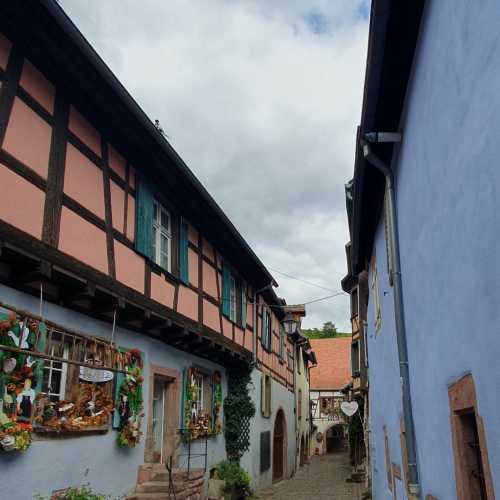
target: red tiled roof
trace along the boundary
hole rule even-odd
[[[310,390],[338,390],[344,387],[351,379],[350,355],[351,349],[351,336],[347,337],[342,337],[326,339],[310,339],[312,350],[315,352],[318,365],[310,370]]]

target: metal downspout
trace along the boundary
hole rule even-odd
[[[416,449],[416,440],[411,399],[407,344],[400,260],[400,254],[397,223],[393,177],[391,169],[371,151],[369,144],[365,143],[363,148],[364,157],[385,176],[385,188],[387,199],[387,214],[389,221],[389,228],[391,240],[393,293],[394,301],[396,332],[402,394],[402,403],[408,461],[408,489],[412,498],[420,498],[420,490]]]

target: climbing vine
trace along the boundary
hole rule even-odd
[[[227,455],[229,459],[239,461],[242,456],[250,448],[250,438],[249,434],[250,426],[250,420],[255,414],[255,405],[249,394],[249,387],[251,380],[252,365],[243,363],[228,370],[228,395],[224,401],[225,428],[224,432],[225,438]]]

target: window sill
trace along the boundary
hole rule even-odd
[[[58,437],[65,438],[70,438],[83,435],[100,434],[106,433],[110,430],[110,426],[111,425],[107,424],[102,426],[91,426],[83,427],[77,430],[72,430],[64,429],[58,430],[54,428],[44,426],[36,425],[33,426],[33,430],[34,436],[36,441]]]
[[[231,324],[243,330],[246,328],[237,322],[233,320],[225,314],[223,312],[223,317],[228,320]]]
[[[151,268],[151,271],[159,275],[163,274],[167,277],[169,281],[172,281],[176,283],[183,283],[183,281],[177,276],[173,274],[173,273],[162,267],[155,262],[149,258],[147,258],[147,261]]]

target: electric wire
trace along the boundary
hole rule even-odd
[[[336,292],[336,290],[331,288],[320,285],[317,284],[297,277],[287,273],[268,267],[269,270],[294,280],[322,289],[333,292]]]

